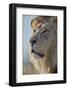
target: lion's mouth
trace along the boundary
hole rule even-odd
[[[40,58],[44,57],[44,54],[41,54],[37,52],[32,49],[32,53],[34,53],[34,54],[39,56]]]

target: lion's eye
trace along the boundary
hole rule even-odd
[[[36,32],[36,30],[33,30],[33,32]]]
[[[47,30],[49,29],[46,29],[41,33],[43,34],[50,31]]]

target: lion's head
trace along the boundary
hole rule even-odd
[[[32,29],[33,31],[32,36],[30,40],[31,48],[30,53],[31,57],[30,57],[33,64],[36,70],[40,73],[45,73],[54,72],[54,70],[56,67],[57,60],[56,62],[57,54],[56,55],[57,44],[57,17],[55,16],[40,16],[38,17],[33,19],[31,23]]]

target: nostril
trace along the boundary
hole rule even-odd
[[[33,44],[36,43],[36,40],[33,40],[32,44],[33,42]]]
[[[36,43],[37,41],[35,39],[31,39],[30,42],[32,45]]]
[[[32,43],[31,43],[33,47],[33,44],[37,43],[35,42],[37,41],[33,39]]]

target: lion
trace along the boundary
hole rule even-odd
[[[30,51],[29,49],[30,57],[30,62],[33,66],[37,73],[41,74],[50,73],[57,73],[57,16],[37,16],[36,18],[32,19],[31,23],[32,31],[32,35],[30,39],[30,49],[29,47]]]

